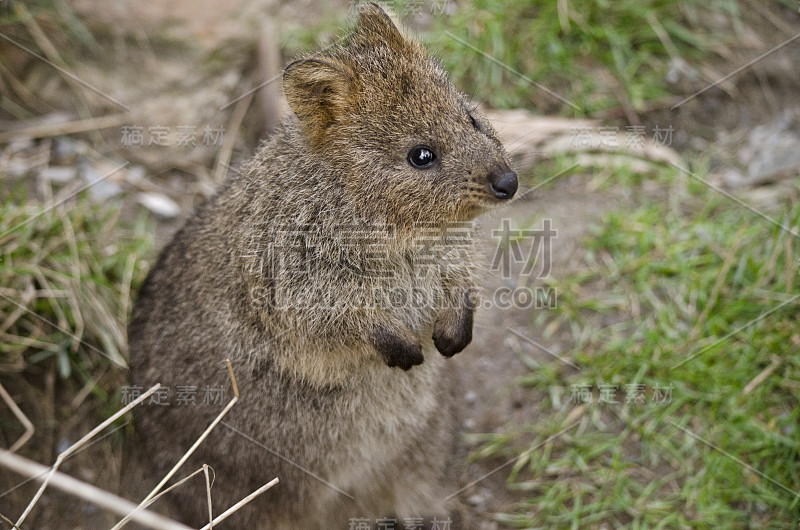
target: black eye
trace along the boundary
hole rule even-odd
[[[408,158],[409,163],[414,167],[418,169],[427,169],[433,166],[436,159],[436,155],[430,147],[423,145],[419,145],[414,147],[409,151]]]

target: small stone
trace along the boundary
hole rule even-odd
[[[152,193],[151,192],[138,194],[137,201],[150,211],[159,216],[166,218],[173,218],[178,216],[181,212],[180,207],[171,199],[160,193]]]
[[[484,496],[480,493],[476,493],[472,495],[467,499],[467,503],[473,506],[477,506],[481,505],[484,501]]]
[[[16,158],[12,158],[8,165],[4,168],[7,173],[13,177],[20,177],[26,174],[30,169],[28,164],[24,161]]]
[[[145,168],[141,165],[137,165],[130,168],[127,173],[126,177],[128,182],[133,183],[141,182],[145,178],[146,174]]]
[[[53,162],[59,165],[67,165],[74,164],[77,160],[79,150],[75,141],[66,137],[57,137],[53,143],[52,152]]]
[[[27,137],[20,137],[12,140],[8,145],[8,151],[13,153],[21,151],[24,151],[33,147],[34,143],[32,139]]]
[[[512,351],[512,352],[516,352],[520,351],[520,344],[518,339],[514,336],[509,336],[504,338],[503,343],[504,347]]]
[[[61,185],[68,183],[77,176],[77,169],[73,166],[47,166],[40,171],[40,177],[51,183]]]
[[[724,184],[729,188],[733,188],[745,186],[747,184],[747,180],[741,172],[736,169],[732,168],[728,168],[722,172],[721,179]]]
[[[87,164],[82,167],[81,175],[89,186],[88,188],[93,198],[98,201],[104,201],[121,194],[123,189],[115,182],[111,180],[111,175],[107,174],[102,174],[93,167]]]

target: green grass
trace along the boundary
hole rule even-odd
[[[707,2],[684,0],[575,0],[563,1],[523,0],[472,0],[468,2],[391,0],[383,3],[409,23],[427,20],[420,36],[430,51],[440,58],[456,84],[475,99],[495,108],[531,108],[545,114],[603,117],[608,113],[614,117],[629,116],[676,102],[672,87],[665,78],[673,61],[683,61],[697,65],[715,54],[712,50],[736,41],[741,24],[739,0],[714,0]],[[282,32],[282,45],[292,54],[299,50],[315,49],[331,43],[354,16],[354,8],[333,19],[327,19],[311,27],[293,26]],[[708,21],[714,19],[714,36],[710,36]],[[449,4],[453,13],[443,12]]]
[[[665,79],[672,60],[697,64],[714,55],[712,50],[736,41],[741,19],[739,0],[714,0],[707,2],[684,0],[574,0],[564,1],[522,0],[472,0],[468,2],[432,0],[423,4],[409,0],[392,0],[384,3],[409,23],[428,20],[420,35],[430,51],[440,58],[456,84],[475,99],[495,108],[531,108],[545,114],[603,117],[607,111],[616,117],[644,112],[676,102],[672,87]],[[310,27],[293,26],[281,33],[284,49],[292,51],[314,49],[332,42],[352,18],[355,9]],[[709,19],[714,19],[714,36],[710,36],[708,24]],[[447,5],[451,5],[452,13],[442,13]],[[547,90],[557,94],[562,100],[548,94]],[[719,26],[727,29],[720,34]]]
[[[544,113],[559,113],[578,116],[595,116],[605,110],[623,107],[630,112],[639,112],[664,104],[670,97],[670,87],[664,79],[672,59],[681,59],[691,62],[707,57],[710,36],[701,23],[713,17],[727,17],[733,29],[739,16],[737,0],[702,2],[671,0],[620,1],[596,0],[542,1],[475,0],[467,5],[460,4],[453,14],[436,16],[431,34],[437,38],[432,48],[438,52],[459,86],[496,108],[522,107],[535,108]],[[446,34],[446,30],[519,73],[527,75],[527,80],[495,63]],[[536,87],[532,82],[539,83],[575,105],[575,109]],[[714,35],[715,44],[731,35]]]
[[[645,200],[638,206],[610,213],[584,242],[583,273],[561,278],[556,270],[550,283],[559,290],[559,308],[530,330],[546,344],[560,329],[571,332],[574,350],[562,354],[580,366],[580,372],[560,362],[530,363],[532,369],[520,382],[539,403],[536,421],[509,434],[483,436],[477,457],[518,457],[507,488],[522,491],[528,500],[496,519],[518,528],[542,527],[709,528],[789,528],[800,524],[800,352],[800,298],[777,308],[800,293],[798,239],[687,176],[666,169],[658,178],[668,191],[666,200]],[[627,384],[645,384],[645,403],[626,403]],[[598,403],[600,384],[617,384],[616,403]],[[800,228],[800,206],[775,215],[775,219]],[[591,385],[592,404],[572,398],[577,385]],[[672,399],[659,404],[652,399],[655,388],[672,386]],[[771,374],[745,394],[746,385],[774,362]],[[526,450],[574,422],[578,424],[540,448]],[[527,446],[532,432],[536,442]]]
[[[120,222],[120,204],[101,206],[91,203],[84,193],[78,198],[51,209],[35,200],[28,200],[24,186],[14,185],[0,195],[0,312],[3,316],[0,353],[4,365],[3,372],[40,374],[54,370],[61,380],[74,379],[81,385],[89,384],[104,367],[125,364],[127,356],[125,325],[131,305],[131,290],[142,281],[149,264],[143,259],[152,247],[152,227],[143,216],[133,225]],[[95,386],[91,391],[107,398],[104,386]]]

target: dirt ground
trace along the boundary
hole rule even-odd
[[[463,379],[463,428],[465,434],[499,432],[535,422],[539,401],[544,397],[519,386],[517,380],[529,370],[521,356],[528,356],[540,363],[562,362],[549,355],[567,352],[571,349],[571,339],[566,332],[556,335],[545,344],[532,331],[536,313],[550,311],[547,307],[523,307],[513,304],[509,307],[499,307],[495,304],[484,304],[477,313],[473,343],[456,360]],[[510,279],[503,277],[502,271],[491,271],[492,259],[500,241],[497,229],[507,218],[511,227],[543,228],[543,220],[549,219],[556,234],[552,241],[552,254],[537,257],[549,262],[554,277],[577,272],[581,266],[577,259],[582,249],[581,240],[588,236],[588,228],[600,221],[605,213],[632,201],[621,192],[587,192],[587,178],[566,175],[554,188],[528,194],[520,201],[478,221],[488,273],[485,277],[484,296],[489,297],[500,288],[516,286],[524,264],[512,263]],[[503,487],[509,471],[508,467],[468,487],[458,496],[470,523],[477,529],[497,529],[497,523],[491,520],[492,514],[511,509],[516,497]],[[472,483],[506,462],[501,460],[485,460],[467,467],[462,478],[462,487]],[[550,353],[544,351],[535,344],[544,346]]]
[[[245,131],[219,149],[203,145],[177,151],[120,146],[119,129],[106,130],[95,160],[107,157],[133,161],[123,180],[130,189],[166,198],[168,202],[150,208],[159,214],[157,246],[162,246],[190,212],[224,177],[227,170],[251,152],[260,133],[259,118],[265,111],[256,98],[230,102],[257,84],[258,53],[254,44],[264,26],[240,23],[254,13],[271,12],[276,20],[299,27],[305,16],[320,20],[348,7],[345,2],[325,4],[326,9],[312,9],[313,3],[179,1],[150,3],[125,1],[103,10],[95,0],[74,0],[78,13],[91,13],[97,26],[128,24],[112,57],[129,61],[135,67],[126,69],[81,65],[81,75],[133,108],[126,121],[147,127],[162,124],[223,125],[227,129]],[[534,319],[548,308],[502,308],[492,303],[478,310],[473,343],[453,360],[454,368],[462,373],[463,433],[498,432],[535,421],[540,396],[519,386],[516,381],[529,370],[524,361],[527,356],[539,363],[561,363],[551,355],[569,351],[572,341],[566,330],[559,330],[544,344],[535,334]],[[717,167],[738,167],[739,174],[721,171],[716,177],[721,181],[747,177],[744,167],[758,155],[741,156],[755,125],[780,132],[780,117],[798,105],[796,98],[799,83],[796,56],[781,55],[759,64],[757,71],[745,72],[723,91],[714,91],[675,114],[657,110],[643,117],[647,124],[672,123],[676,131],[674,147],[683,152],[711,152]],[[640,191],[621,189],[597,192],[586,173],[576,170],[479,221],[481,244],[486,256],[485,294],[515,286],[521,264],[515,264],[510,278],[491,270],[491,259],[499,243],[493,232],[508,218],[511,226],[538,226],[547,218],[557,232],[549,259],[553,278],[565,277],[581,270],[582,241],[606,212],[637,202]],[[480,530],[498,528],[491,515],[511,508],[516,497],[504,487],[508,467],[486,476],[504,461],[487,460],[465,465],[457,500],[469,526]],[[85,416],[70,415],[70,403],[80,389],[60,387],[56,381],[45,380],[41,391],[64,408],[51,411],[24,453],[47,463],[59,449],[92,426],[103,405],[84,406]],[[123,456],[123,430],[98,442],[65,464],[62,471],[112,491],[120,491],[119,470]],[[93,506],[56,493],[48,493],[40,502],[27,528],[109,528],[109,516]],[[784,200],[786,191],[779,178],[747,193],[766,207]],[[36,491],[30,482],[6,497],[15,508]],[[781,38],[767,22],[759,35],[766,45]],[[0,490],[18,485],[20,478],[0,472]],[[196,60],[209,58],[209,50],[216,50],[220,60],[203,64],[213,73],[196,68]],[[129,211],[141,208],[140,196],[131,195]],[[144,168],[146,184],[132,176],[135,167]],[[732,56],[729,64],[719,64],[721,72],[743,62]],[[735,106],[727,100],[729,91],[738,93]],[[140,45],[125,44],[131,33]],[[465,438],[465,453],[476,446]],[[791,122],[785,129],[799,131]],[[549,349],[548,353],[525,337]],[[528,180],[527,189],[538,183]]]

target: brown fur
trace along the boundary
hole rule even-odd
[[[201,446],[186,472],[205,462],[216,469],[215,514],[278,475],[281,483],[230,519],[234,528],[346,528],[349,517],[409,517],[447,514],[440,500],[458,487],[443,481],[455,438],[450,357],[470,343],[475,302],[475,271],[468,242],[447,228],[450,223],[470,220],[499,201],[489,185],[510,174],[505,153],[488,123],[475,114],[418,42],[403,35],[380,7],[370,3],[361,10],[357,26],[344,44],[293,62],[285,69],[284,88],[294,114],[260,149],[253,160],[192,217],[165,250],[141,290],[129,331],[133,383],[146,387],[161,381],[165,386],[192,385],[202,390],[206,385],[228,385],[224,359],[231,358],[243,396],[224,420],[246,437],[221,424]],[[177,405],[140,407],[136,430],[149,488],[172,466],[222,407]],[[173,494],[179,518],[193,524],[207,522],[204,492],[199,480],[196,489],[187,484]],[[408,151],[419,143],[433,147],[438,157],[434,167],[422,170],[409,165]],[[308,474],[306,470],[341,489],[354,501]]]

